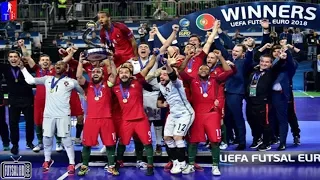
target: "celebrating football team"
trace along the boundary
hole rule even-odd
[[[5,150],[10,150],[8,142],[12,143],[11,154],[19,154],[19,123],[20,112],[24,113],[26,121],[26,134],[27,146],[37,152],[44,151],[43,173],[49,171],[54,162],[51,158],[54,135],[56,140],[56,151],[66,151],[69,160],[68,173],[75,174],[75,156],[71,133],[71,116],[77,117],[76,134],[75,143],[83,143],[82,156],[83,163],[77,174],[84,177],[89,172],[89,160],[92,147],[96,146],[100,137],[103,144],[101,152],[106,154],[108,161],[105,170],[116,177],[124,165],[124,153],[132,138],[134,142],[137,167],[146,170],[146,176],[154,175],[154,167],[153,163],[154,153],[158,156],[162,156],[162,140],[164,142],[169,161],[163,169],[173,174],[189,174],[202,169],[195,161],[199,143],[205,143],[211,151],[212,159],[212,175],[220,176],[219,161],[220,150],[226,150],[228,146],[237,145],[234,150],[241,151],[247,149],[245,118],[250,126],[252,134],[252,143],[249,148],[264,151],[270,150],[273,144],[279,144],[277,151],[285,150],[289,125],[298,123],[295,113],[290,104],[294,101],[292,93],[292,79],[298,66],[292,54],[301,51],[289,43],[285,36],[276,41],[272,38],[268,20],[262,20],[263,39],[258,48],[254,39],[249,37],[238,44],[233,44],[231,40],[222,30],[220,21],[216,19],[212,28],[208,33],[203,47],[200,38],[197,34],[191,35],[184,48],[178,46],[176,38],[180,26],[173,24],[171,35],[165,39],[156,26],[151,29],[148,41],[137,44],[131,30],[124,23],[112,22],[109,13],[100,12],[97,19],[100,24],[101,46],[110,48],[114,51],[105,59],[101,61],[86,60],[86,54],[81,51],[79,60],[74,60],[74,55],[78,50],[75,46],[58,50],[63,58],[53,66],[49,55],[41,55],[37,65],[25,48],[23,40],[19,41],[22,52],[10,51],[8,55],[9,64],[0,68],[7,81],[9,92],[10,137],[7,124],[1,121],[1,135]],[[298,125],[292,128],[294,144],[300,145],[300,130]],[[34,125],[36,125],[37,145],[32,145]],[[155,35],[162,42],[162,47],[154,47]],[[86,99],[87,111],[82,110],[80,98]],[[35,83],[37,92],[33,98],[31,87]],[[243,100],[246,100],[246,111],[243,115]],[[156,141],[154,150],[152,138],[154,132]],[[143,153],[145,151],[147,162],[143,162]],[[35,72],[35,78],[30,74]]]

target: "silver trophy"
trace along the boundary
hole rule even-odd
[[[97,25],[95,22],[91,21],[86,24],[86,28],[87,28],[83,34],[82,38],[87,45],[92,47],[94,47],[89,49],[84,52],[87,61],[100,61],[106,59],[107,59],[108,56],[112,56],[113,52],[112,50],[113,48],[112,44],[100,45],[102,44],[96,44],[91,41],[87,39],[87,35],[93,32],[97,29]]]

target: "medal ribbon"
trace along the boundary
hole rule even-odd
[[[111,42],[111,40],[107,30],[105,32],[106,35],[106,39],[109,45]],[[113,32],[113,25],[111,24],[110,32]]]
[[[217,67],[217,63],[210,69],[210,73],[214,71],[215,71],[216,67]]]
[[[260,71],[258,72],[256,72],[253,76],[251,83],[251,85],[257,85],[260,78],[262,74],[262,72]]]
[[[94,88],[95,97],[98,97],[102,94],[100,93],[102,88],[102,84],[100,83],[98,87],[98,88],[95,86],[93,86]]]
[[[208,81],[204,81],[206,82],[201,82],[201,86],[203,91],[203,94],[207,94],[208,88]]]
[[[188,63],[188,69],[192,69],[194,59],[192,58]]]
[[[121,83],[120,84],[120,89],[122,96],[123,99],[128,99],[128,90],[130,89],[124,89]]]
[[[20,71],[19,69],[16,71],[12,68],[11,67],[11,71],[16,81],[18,79]]]
[[[138,59],[140,66],[141,70],[145,68],[149,62],[149,58],[147,61],[145,65],[143,66],[142,60],[140,58]]]
[[[46,69],[44,74],[43,75],[43,71],[44,70],[40,69],[40,77],[46,76],[48,73],[48,71]]]
[[[55,89],[54,88],[61,79],[65,77],[65,75],[61,76],[55,83],[54,79],[55,81],[55,77],[52,78],[51,85],[51,89]]]

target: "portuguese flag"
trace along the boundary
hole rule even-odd
[[[210,14],[206,13],[204,14],[202,14],[197,17],[196,22],[197,27],[202,30],[207,31],[212,29],[214,25],[215,19],[216,21],[215,17]]]

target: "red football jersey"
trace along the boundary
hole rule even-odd
[[[189,60],[189,61],[186,68],[185,67],[184,72],[188,74],[190,76],[194,78],[196,78],[198,75],[198,71],[200,67],[203,63],[203,61],[207,54],[203,51],[200,52],[200,53],[193,58]],[[190,83],[184,81],[183,83],[185,90],[187,98],[191,103],[192,101],[192,97],[190,87]],[[182,62],[181,63],[179,62],[178,66],[180,66]]]
[[[91,82],[86,82],[85,86],[87,99],[87,118],[111,118],[111,102],[112,98],[111,94],[112,88],[108,87],[107,82],[103,81],[103,83],[96,85]],[[98,99],[96,96],[95,91],[95,87],[98,94]]]
[[[115,86],[114,85],[113,91],[117,97],[121,108],[122,114],[122,120],[134,120],[141,119],[146,116],[144,111],[143,102],[143,89],[142,85],[138,80],[134,79],[133,79],[128,89],[123,87],[123,91],[126,92],[127,90],[127,103],[123,102],[123,98],[120,86],[120,83]]]
[[[36,65],[32,68],[36,74],[35,78],[36,77],[42,77],[48,75],[54,75],[55,73],[54,69],[50,70],[42,70],[40,66],[38,65]],[[36,92],[35,99],[39,100],[40,98],[41,100],[45,99],[45,86],[43,85],[36,85]]]
[[[115,64],[117,67],[125,62],[131,58],[135,56],[131,41],[130,40],[130,39],[135,37],[132,32],[125,24],[116,22],[117,23],[112,23],[112,25],[111,30],[107,32],[103,27],[101,28],[100,33],[101,43],[106,44],[107,44],[109,40],[113,45],[115,50],[114,57],[115,55]]]
[[[218,94],[218,84],[216,80],[216,79],[211,77],[208,81],[201,81],[199,77],[194,78],[190,76],[184,72],[183,73],[182,71],[181,76],[184,81],[186,81],[190,82],[190,86],[192,95],[192,100],[191,102],[193,107],[195,111],[195,113],[208,113],[214,110],[215,107],[214,102],[217,98]],[[204,97],[204,94],[207,94],[207,97]],[[206,88],[204,87],[206,84]]]
[[[234,66],[231,66],[231,70],[229,71],[224,71],[221,65],[219,65],[215,67],[217,68],[212,69],[210,74],[210,78],[211,77],[215,78],[218,82],[219,83],[218,98],[224,99],[224,95],[225,81],[236,72],[236,70]]]

